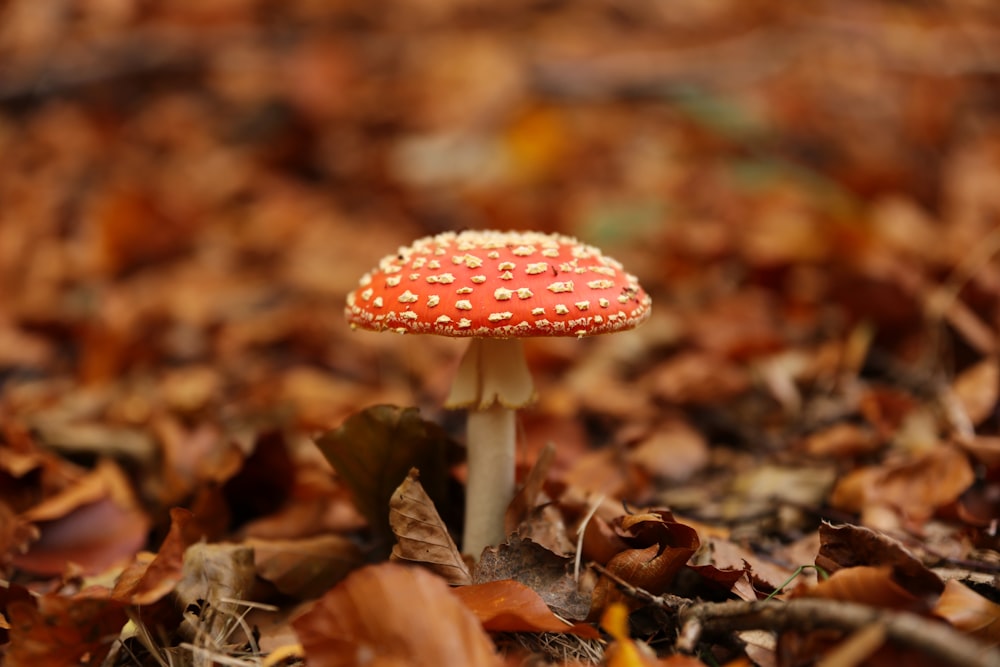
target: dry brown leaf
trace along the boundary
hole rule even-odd
[[[5,565],[11,556],[16,553],[22,553],[28,549],[29,543],[37,539],[39,535],[37,528],[17,515],[5,502],[0,501],[0,565]]]
[[[586,524],[582,547],[583,556],[588,560],[604,565],[616,555],[628,549],[629,545],[616,531],[612,524],[601,517],[596,515]]]
[[[358,545],[347,537],[332,534],[285,540],[246,539],[245,544],[254,550],[254,563],[258,576],[271,583],[283,594],[303,599],[309,599],[317,597],[341,580],[350,572],[364,563],[363,553]]]
[[[586,638],[595,639],[600,636],[594,627],[584,623],[570,624],[556,616],[534,590],[514,580],[500,580],[456,588],[453,592],[480,620],[486,630],[493,632],[550,632],[575,634]]]
[[[411,469],[406,479],[397,487],[389,502],[389,523],[396,540],[391,555],[392,560],[412,562],[426,567],[452,584],[462,585],[472,582],[471,573],[431,500],[418,480],[419,472],[415,469]]]
[[[107,590],[82,591],[76,596],[47,595],[10,601],[7,605],[10,643],[7,647],[4,662],[8,667],[32,667],[81,664],[85,656],[91,664],[99,664],[126,621],[124,606],[109,599]]]
[[[871,429],[848,422],[839,422],[831,426],[812,433],[803,440],[803,447],[809,454],[820,457],[851,457],[875,451],[881,444]]]
[[[968,418],[973,425],[978,425],[994,412],[1000,391],[1000,362],[997,357],[990,356],[963,371],[953,382],[951,388]]]
[[[709,461],[709,450],[707,441],[703,435],[682,420],[672,420],[658,427],[634,447],[628,454],[628,459],[657,479],[676,481],[686,480],[704,467]]]
[[[936,615],[949,621],[953,626],[994,646],[1000,645],[1000,606],[977,593],[957,580],[947,580],[942,594],[933,610]]]
[[[695,548],[685,547],[663,547],[657,543],[645,548],[630,549],[615,556],[607,563],[606,568],[609,572],[633,586],[654,594],[659,594],[666,590],[694,552]],[[618,584],[603,576],[597,583],[593,592],[590,619],[596,619],[610,603],[622,601],[634,604],[636,600],[627,598],[619,589]]]
[[[528,519],[533,510],[537,507],[544,483],[555,457],[555,446],[550,442],[543,447],[525,479],[523,484],[510,503],[505,514],[505,527],[504,534],[509,535],[516,531],[519,525]]]
[[[924,565],[920,560],[895,539],[866,527],[850,525],[834,526],[824,523],[819,528],[820,547],[816,557],[816,565],[831,573],[847,568],[859,566],[882,566],[891,568],[893,580],[912,594],[929,602],[937,597],[942,591],[942,583],[938,576]]]
[[[171,525],[168,533],[156,554],[142,554],[122,572],[115,585],[111,598],[120,602],[135,605],[148,605],[160,599],[174,588],[181,579],[184,555],[185,550],[199,539],[202,533],[192,514],[185,509],[176,508],[171,511]]]
[[[643,487],[637,478],[634,467],[624,460],[623,453],[614,448],[604,447],[578,456],[563,478],[566,484],[576,489],[597,494],[603,494],[609,497],[620,497]]]
[[[976,435],[967,442],[963,442],[961,446],[980,462],[992,469],[1000,468],[1000,436],[994,436]]]
[[[857,566],[839,570],[826,579],[809,588],[799,589],[797,593],[804,597],[813,597],[854,602],[881,608],[900,610],[920,610],[924,608],[923,601],[894,581],[892,577],[892,568],[887,566],[872,567],[868,566]]]
[[[146,542],[150,521],[139,505],[124,474],[117,465],[108,460],[102,460],[93,471],[63,491],[25,512],[21,517],[39,527],[40,537],[26,553],[15,555],[12,562],[18,567],[35,573],[56,574],[63,572],[71,562],[87,573],[99,572],[127,559],[139,551]]]
[[[385,563],[357,570],[325,595],[311,608],[292,622],[309,662],[328,667],[361,667],[365,665],[382,665],[396,667],[439,667],[443,665],[474,665],[478,667],[500,667],[503,663],[477,617],[455,596],[443,580],[422,568],[407,567],[396,563]]]
[[[581,619],[586,617],[590,608],[590,596],[586,586],[581,586],[570,572],[573,560],[570,556],[562,556],[533,541],[513,534],[501,545],[485,549],[475,569],[474,584],[511,579],[527,586],[538,594],[550,609],[566,619]]]
[[[650,388],[654,394],[667,401],[678,404],[701,404],[727,401],[748,390],[751,385],[751,379],[748,372],[739,365],[706,352],[696,351],[685,351],[660,364],[649,373]]]
[[[776,589],[790,579],[794,573],[794,569],[780,565],[780,560],[761,556],[751,549],[742,546],[728,539],[706,536],[704,540],[706,548],[700,550],[696,559],[700,565],[692,568],[704,577],[724,583],[729,581],[733,576],[742,574],[745,570],[749,577],[761,583],[762,589]],[[787,592],[809,581],[810,577],[815,576],[807,572],[795,577],[783,590]],[[718,573],[701,569],[712,566]],[[745,589],[734,591],[742,597]],[[743,599],[757,599],[748,596]]]
[[[890,505],[911,519],[918,520],[929,518],[940,507],[956,500],[974,481],[974,472],[964,452],[956,448],[942,445],[898,462],[886,463],[880,466],[861,468],[850,473],[840,479],[832,492],[830,503],[836,508],[859,513],[870,505]]]

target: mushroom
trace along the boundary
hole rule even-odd
[[[378,267],[362,277],[359,287],[347,296],[346,316],[353,328],[471,338],[445,404],[447,408],[469,408],[467,427],[468,478],[463,552],[477,558],[484,547],[501,543],[505,537],[504,514],[515,490],[515,411],[534,400],[534,385],[523,354],[521,338],[543,336],[585,336],[632,329],[650,315],[650,299],[633,276],[624,271],[622,265],[594,248],[565,235],[510,231],[449,232],[422,238],[379,261]]]

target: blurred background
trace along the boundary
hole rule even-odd
[[[535,436],[600,444],[611,436],[626,441],[658,418],[665,406],[725,402],[759,380],[760,359],[785,361],[764,378],[770,396],[794,413],[800,397],[787,386],[808,362],[793,354],[870,332],[871,355],[928,378],[951,375],[992,350],[997,317],[1000,192],[1000,7],[992,0],[848,0],[789,3],[772,0],[590,1],[524,0],[487,4],[458,0],[171,0],[6,0],[0,6],[0,415],[7,428],[30,428],[45,443],[84,461],[98,449],[142,460],[172,434],[167,422],[223,440],[248,424],[277,423],[304,433],[335,426],[351,411],[379,402],[420,405],[433,419],[450,420],[439,408],[463,343],[349,331],[343,319],[344,296],[379,258],[420,235],[467,228],[532,229],[573,234],[622,261],[654,297],[655,318],[635,334],[584,341],[542,341],[529,348],[543,390]]]

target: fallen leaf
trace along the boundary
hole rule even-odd
[[[364,564],[364,556],[361,549],[355,542],[344,536],[330,534],[313,536],[298,539],[274,540],[248,538],[243,543],[254,550],[254,563],[257,576],[272,583],[282,594],[302,599],[315,598],[343,579],[348,573]]]
[[[945,619],[958,629],[994,646],[1000,645],[1000,606],[981,595],[959,581],[953,579],[946,582],[944,589],[933,610],[936,615]]]
[[[448,456],[451,443],[441,428],[431,422],[421,419],[416,409],[381,405],[369,408],[350,416],[340,427],[317,438],[316,444],[352,492],[357,508],[368,521],[375,535],[376,543],[383,543],[388,552],[392,537],[388,519],[387,507],[394,491],[413,467],[420,469],[423,480],[422,485],[437,508],[453,507],[448,498]]]
[[[833,526],[824,522],[819,528],[820,546],[816,559],[816,565],[831,573],[847,568],[862,566],[889,567],[894,581],[913,595],[925,599],[929,603],[943,591],[941,580],[914,555],[896,540],[869,528],[851,525]]]
[[[551,442],[543,447],[520,488],[517,492],[509,505],[505,514],[505,527],[504,534],[509,535],[516,531],[518,527],[522,522],[526,521],[538,504],[544,483],[555,457],[555,447]]]
[[[456,588],[453,592],[480,620],[486,630],[493,632],[550,632],[575,634],[588,639],[597,639],[599,634],[593,626],[583,623],[570,623],[557,617],[534,590],[514,580],[500,580]]]
[[[472,577],[464,560],[432,502],[419,482],[417,469],[412,469],[393,494],[389,503],[389,521],[391,529],[396,538],[396,542],[392,549],[391,559],[422,565],[440,576],[450,584],[461,585],[471,583]]]
[[[892,577],[892,568],[887,566],[856,566],[836,571],[827,579],[819,581],[815,586],[797,589],[796,596],[811,597],[854,602],[880,608],[899,610],[921,611],[926,609],[926,603],[894,581]]]
[[[708,464],[709,458],[709,450],[707,441],[703,435],[685,422],[678,420],[673,420],[660,425],[650,434],[639,442],[628,454],[628,459],[657,479],[668,481],[682,481],[688,479]]]
[[[656,595],[666,591],[676,575],[684,566],[696,549],[688,547],[664,547],[654,544],[646,548],[630,549],[615,556],[607,563],[606,569],[619,579],[635,587]],[[603,577],[598,580],[593,592],[590,619],[612,603],[627,600],[633,604],[637,602],[628,598],[619,590],[618,585],[607,577]]]
[[[257,517],[275,512],[285,504],[289,497],[294,480],[294,467],[284,434],[276,430],[268,430],[255,435],[252,450],[236,473],[221,486],[231,512],[231,521],[237,525],[241,525]]]
[[[139,551],[146,542],[150,521],[141,508],[120,468],[109,460],[102,460],[93,471],[61,492],[23,513],[21,518],[38,526],[40,537],[24,554],[16,554],[12,561],[18,568],[41,574],[59,574],[72,563],[86,573],[96,573],[126,560]]]
[[[108,598],[108,591],[84,591],[74,597],[49,594],[35,598],[10,601],[7,605],[10,642],[6,649],[4,664],[10,667],[32,667],[80,664],[85,656],[90,664],[99,664],[127,620],[123,605]]]
[[[703,404],[728,401],[748,390],[752,384],[748,371],[738,364],[707,352],[697,351],[683,351],[655,367],[649,375],[650,387],[654,394],[666,401],[676,404]]]
[[[1000,468],[1000,436],[976,435],[967,441],[961,444],[962,448],[969,452],[974,458],[991,469]]]
[[[978,425],[995,411],[1000,390],[1000,363],[996,357],[990,356],[966,369],[956,377],[952,384],[951,388],[972,425]]]
[[[31,542],[38,539],[39,533],[37,528],[19,516],[4,502],[0,501],[0,566],[7,564],[13,554],[22,553],[28,549]]]
[[[814,456],[821,457],[851,457],[873,452],[877,450],[881,443],[870,428],[848,422],[839,422],[830,426],[811,433],[803,439],[802,447],[805,451]]]
[[[590,608],[590,595],[575,579],[570,572],[574,560],[570,557],[559,555],[529,539],[511,534],[503,544],[485,549],[475,569],[474,580],[475,584],[511,579],[527,586],[541,597],[548,607],[566,619],[577,620],[585,618]]]
[[[500,667],[503,663],[477,617],[455,596],[444,581],[426,570],[392,563],[384,563],[358,569],[325,595],[307,611],[291,622],[302,644],[308,662],[326,667],[361,667],[365,665],[383,665],[395,667],[437,667],[454,664],[481,667]]]
[[[954,501],[973,484],[975,475],[965,453],[958,448],[941,445],[899,461],[857,469],[839,479],[830,497],[830,502],[835,508],[858,513],[870,505],[890,505],[907,517],[917,520],[929,518],[940,507]]]
[[[176,508],[171,511],[171,525],[168,533],[155,556],[150,555],[137,557],[119,576],[111,595],[113,600],[132,605],[148,605],[157,601],[173,590],[182,577],[183,558],[185,550],[201,538],[202,533],[192,514],[187,510]]]

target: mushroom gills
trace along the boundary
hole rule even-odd
[[[470,343],[460,363],[457,374],[445,403],[447,408],[470,408],[483,411],[496,404],[509,408],[519,408],[531,403],[535,396],[533,381],[524,356],[522,340],[515,338],[501,339],[473,338]]]

